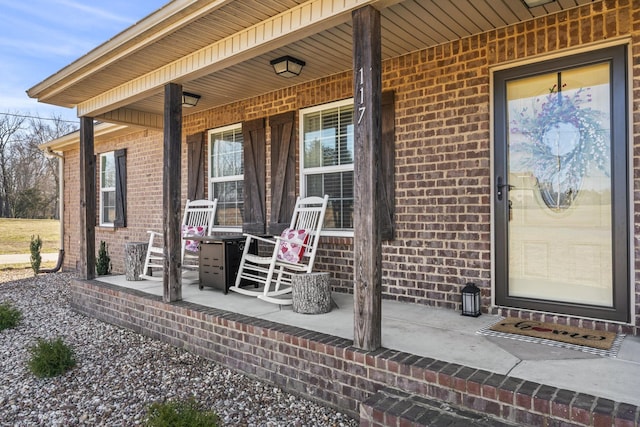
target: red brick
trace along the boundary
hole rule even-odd
[[[513,404],[514,400],[514,393],[511,391],[499,389],[497,391],[499,401],[510,404]]]
[[[595,427],[609,427],[612,425],[613,421],[612,416],[608,415],[594,413],[593,416],[593,422],[592,426]]]
[[[482,388],[482,396],[489,399],[494,400],[496,400],[498,395],[498,391],[496,387],[491,386],[487,385],[483,385]]]
[[[560,404],[553,402],[551,404],[551,409],[550,414],[563,419],[570,419],[569,414],[570,416],[570,407],[567,405]]]
[[[591,415],[590,411],[578,408],[572,407],[571,410],[571,421],[583,424],[584,425],[590,425],[591,421]]]

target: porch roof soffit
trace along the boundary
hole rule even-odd
[[[41,101],[63,106],[77,106],[79,116],[89,116],[105,122],[124,123],[162,130],[163,86],[170,82],[182,84],[185,91],[201,94],[202,98],[197,107],[182,112],[188,114],[348,70],[352,68],[351,11],[370,4],[382,11],[383,58],[395,57],[406,53],[601,0],[563,0],[529,9],[521,1],[505,0],[464,0],[438,3],[428,0],[175,0],[145,19],[29,90],[29,95]],[[287,53],[307,61],[303,74],[295,79],[281,79],[270,70],[269,60]]]
[[[77,106],[79,116],[99,117],[124,122],[129,120],[117,120],[124,116],[135,117],[134,122],[151,127],[162,127],[161,118],[156,114],[133,110],[127,107],[136,102],[161,93],[162,86],[170,82],[184,83],[240,63],[349,20],[351,11],[370,4],[381,8],[401,0],[309,0],[239,30],[201,48],[155,68],[141,75],[129,79],[98,94],[88,96],[76,95],[79,100],[67,101],[70,92],[82,91],[82,81],[110,66],[116,74],[126,72],[118,68],[118,60],[134,54],[144,46],[149,46],[177,28],[186,26],[204,15],[215,13],[232,0],[220,0],[209,5],[204,12],[201,8],[177,22],[169,17],[170,11],[163,10],[170,6],[173,13],[186,9],[198,1],[177,1],[183,8],[177,8],[172,2],[157,12],[161,16],[150,15],[149,22],[145,21],[142,29],[134,31],[135,26],[117,36],[122,39],[129,30],[133,34],[129,37],[144,37],[145,31],[152,33],[148,38],[130,46],[122,41],[100,56],[94,51],[28,91],[29,95],[42,101],[65,106]],[[154,24],[164,27],[162,31],[154,28]],[[84,88],[85,93],[91,93],[91,88]],[[107,43],[100,48],[107,49]]]

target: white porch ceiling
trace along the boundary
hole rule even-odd
[[[45,102],[60,105],[77,105],[231,36],[293,8],[312,3],[307,0],[175,0],[137,25],[138,32],[129,29],[30,90],[29,94]],[[351,14],[335,16],[318,31],[306,31],[294,40],[286,40],[273,50],[259,49],[213,72],[180,81],[185,91],[196,93],[202,96],[197,108],[185,109],[185,114],[207,109],[348,70],[352,68]],[[381,11],[383,59],[389,58],[564,10],[600,0],[558,0],[544,6],[528,9],[521,0],[389,0],[375,4]],[[120,114],[109,113],[105,117],[117,121],[140,113],[149,117],[161,116],[163,111],[163,92],[160,84],[153,92],[131,98]],[[288,79],[276,76],[269,63],[271,59],[288,54],[305,61],[306,65],[299,77]]]

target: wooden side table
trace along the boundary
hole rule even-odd
[[[330,275],[328,272],[313,272],[309,273],[294,274],[292,277],[292,308],[294,313],[313,314],[323,314],[331,311],[331,298]]]
[[[136,281],[143,280],[139,277],[143,272],[144,264],[148,246],[148,242],[127,242],[125,245],[125,276],[127,281]]]

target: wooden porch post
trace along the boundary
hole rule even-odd
[[[354,229],[354,346],[366,350],[375,350],[381,346],[381,227],[379,220],[378,200],[380,180],[380,159],[382,147],[381,114],[381,36],[379,11],[369,5],[353,11],[353,54],[354,112],[356,123],[354,131],[354,188],[355,194]]]
[[[181,190],[181,151],[182,129],[182,85],[173,83],[165,84],[164,105],[164,133],[163,172],[163,228],[165,251],[163,274],[163,300],[168,303],[182,299],[181,256]]]
[[[95,235],[96,213],[96,164],[94,150],[94,131],[93,118],[84,116],[80,118],[80,179],[80,245],[79,264],[80,274],[83,279],[87,280],[95,278]]]

